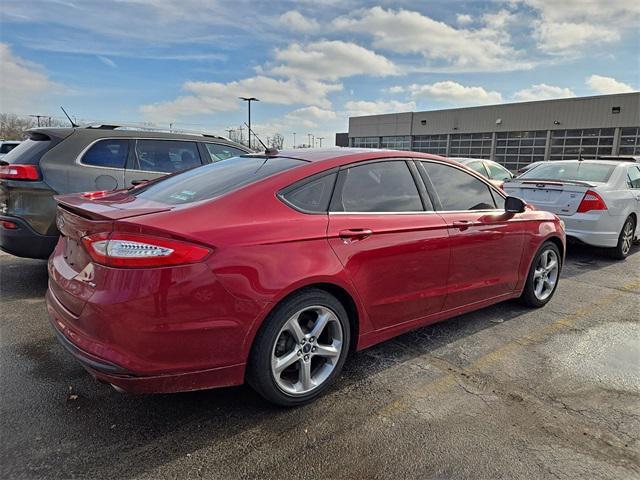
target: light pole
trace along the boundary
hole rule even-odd
[[[293,132],[293,148],[295,148],[296,144],[296,132]]]
[[[247,102],[248,104],[248,126],[249,130],[248,139],[249,148],[251,148],[251,102],[254,101],[258,101],[260,100],[254,97],[239,97],[239,99],[240,99]]]

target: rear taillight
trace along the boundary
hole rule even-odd
[[[584,213],[595,210],[607,210],[607,207],[604,201],[600,195],[594,191],[588,190],[585,194],[577,210],[578,213]]]
[[[27,165],[9,164],[0,166],[0,178],[15,180],[25,180],[34,181],[40,179],[40,173],[38,167],[34,165]]]
[[[82,241],[89,254],[95,262],[108,266],[133,268],[138,267],[158,267],[194,263],[205,259],[212,251],[207,248],[186,242],[159,237],[136,234],[114,232],[110,233],[100,233],[84,237]]]
[[[1,224],[3,228],[13,230],[18,229],[18,225],[16,223],[9,221],[2,221]]]
[[[91,200],[101,198],[106,196],[114,192],[106,190],[102,190],[100,191],[96,191],[86,192],[82,193],[82,197]]]

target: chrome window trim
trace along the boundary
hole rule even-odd
[[[227,144],[210,141],[206,142],[192,139],[173,139],[153,137],[116,137],[110,136],[108,137],[103,137],[96,139],[83,148],[77,156],[75,160],[75,164],[85,167],[121,171],[162,174],[167,175],[171,173],[177,173],[175,172],[163,172],[135,169],[127,169],[125,160],[125,166],[121,168],[109,167],[105,167],[87,164],[81,161],[88,150],[98,142],[105,140],[125,140],[129,141],[144,140],[173,141],[186,142],[198,144],[199,143],[210,143],[221,145],[225,145]],[[201,159],[201,165],[206,165],[202,162],[202,157]],[[237,147],[229,145],[230,147],[237,148]]]

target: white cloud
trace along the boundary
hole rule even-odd
[[[586,79],[585,83],[594,91],[600,94],[629,93],[637,90],[630,85],[619,81],[611,77],[607,77],[598,75],[592,75]]]
[[[466,26],[472,23],[473,22],[473,18],[471,15],[467,14],[457,14],[456,18],[456,22],[460,25],[462,26]]]
[[[640,3],[636,1],[622,0],[609,0],[605,3],[594,0],[519,0],[537,12],[538,18],[534,22],[534,35],[538,43],[538,47],[547,53],[563,55],[579,52],[589,46],[610,43],[619,41],[627,31],[637,32],[638,24],[640,20]]]
[[[497,14],[483,17],[486,26],[476,29],[455,28],[443,22],[435,20],[418,12],[405,10],[386,10],[381,7],[375,7],[358,13],[353,16],[339,17],[332,22],[334,30],[370,34],[373,38],[373,46],[378,49],[387,50],[405,55],[410,53],[421,54],[429,63],[428,67],[439,68],[446,68],[459,71],[501,71],[531,68],[532,63],[522,60],[523,52],[514,49],[510,44],[511,39],[507,27],[513,24],[511,16],[508,12],[502,11]]]
[[[241,105],[238,96],[255,96],[263,102],[283,105],[306,104],[313,104],[328,107],[330,103],[326,97],[328,93],[342,89],[342,85],[319,82],[311,80],[303,82],[289,79],[285,80],[279,80],[264,76],[256,76],[228,83],[208,82],[186,82],[182,87],[189,95],[179,96],[176,100],[141,106],[140,111],[146,117],[155,121],[165,121],[184,116],[230,111],[238,109]]]
[[[513,96],[513,99],[517,101],[529,101],[544,100],[562,98],[575,97],[575,93],[571,89],[553,86],[542,83],[534,85],[528,88],[517,91]]]
[[[354,43],[337,41],[321,41],[303,45],[296,43],[290,44],[287,48],[275,51],[275,60],[281,64],[268,69],[269,74],[294,78],[312,78],[334,80],[339,78],[360,75],[386,76],[398,74],[398,69],[390,60]]]
[[[494,104],[502,102],[502,95],[496,91],[488,91],[482,87],[478,86],[465,86],[453,81],[442,81],[431,84],[413,84],[407,89],[415,99],[422,98],[455,105],[479,105]]]
[[[34,113],[28,110],[37,107],[41,107],[45,100],[50,97],[52,92],[58,89],[58,85],[51,81],[39,65],[29,62],[13,54],[9,45],[0,42],[0,111],[15,113]]]
[[[319,23],[315,19],[306,17],[296,10],[292,10],[285,13],[280,16],[279,19],[282,24],[291,30],[299,32],[313,32],[319,30]]]
[[[378,101],[348,101],[345,105],[347,116],[357,116],[374,115],[386,113],[392,113],[412,111],[416,109],[416,103],[412,101],[408,102],[390,101],[376,100]]]
[[[98,55],[97,57],[99,61],[103,63],[103,64],[112,68],[117,68],[117,67],[116,63],[112,60],[104,56]]]

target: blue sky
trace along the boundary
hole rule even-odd
[[[347,129],[348,116],[635,91],[640,86],[640,3],[623,0],[394,1],[322,0],[274,1],[166,0],[3,0],[0,36],[2,112],[60,116],[59,105],[65,105],[76,117],[89,121],[152,122],[158,125],[223,133],[246,120],[246,106],[236,98],[241,95],[257,96],[262,101],[253,107],[252,118],[259,135],[283,134],[290,146],[292,132],[297,131],[299,143],[309,133],[326,137]]]

